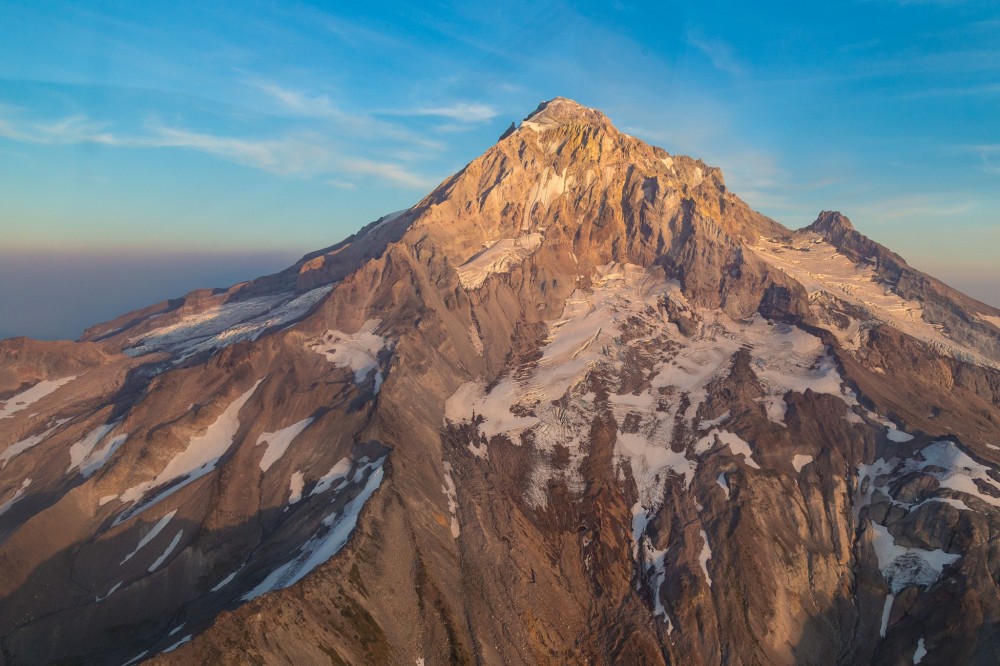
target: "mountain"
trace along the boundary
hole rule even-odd
[[[599,112],[559,97],[545,104],[411,209],[383,217],[337,245],[312,253],[280,273],[222,290],[194,292],[89,329],[79,342],[4,341],[0,343],[0,638],[4,663],[175,664],[511,663],[796,664],[997,663],[1000,630],[1000,311],[960,294],[863,236],[839,213],[823,211],[812,225],[794,232],[753,210],[726,188],[720,170],[623,135]]]

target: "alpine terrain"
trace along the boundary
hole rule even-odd
[[[337,245],[312,253],[283,272],[221,290],[200,290],[91,328],[76,342],[0,341],[0,659],[5,664],[598,664],[997,664],[1000,643],[1000,311],[955,291],[859,233],[844,215],[828,211],[797,232],[755,212],[726,188],[720,170],[622,134],[597,110],[556,97],[412,208],[381,218]]]

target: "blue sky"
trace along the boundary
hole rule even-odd
[[[381,214],[406,207],[492,144],[509,123],[526,115],[541,101],[561,94],[605,111],[619,128],[675,153],[691,154],[723,168],[729,187],[760,210],[792,228],[807,225],[821,209],[841,209],[861,230],[923,268],[988,301],[1000,301],[1000,56],[1000,9],[995,1],[874,0],[825,4],[776,2],[524,3],[269,3],[5,2],[0,25],[0,251],[26,257],[42,251],[90,258],[103,266],[128,255],[197,256],[253,273],[338,240]],[[120,301],[122,310],[195,288],[196,271],[186,269],[159,288]],[[57,335],[17,325],[3,334]],[[113,280],[105,285],[105,305],[118,305]]]

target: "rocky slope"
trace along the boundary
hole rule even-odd
[[[217,292],[196,292],[95,327],[78,343],[0,342],[0,645],[5,663],[519,663],[993,663],[1000,648],[1000,312],[954,291],[862,236],[838,213],[822,213],[814,224],[795,233],[753,211],[726,188],[719,170],[621,134],[602,113],[557,97],[411,209],[380,219],[338,245],[313,253],[282,273]]]

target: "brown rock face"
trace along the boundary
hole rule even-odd
[[[352,664],[535,663],[768,664],[885,663],[993,663],[1000,646],[1000,473],[1000,312],[953,291],[859,234],[844,216],[824,212],[813,226],[794,233],[756,212],[726,189],[720,171],[621,134],[602,113],[561,98],[546,103],[412,209],[385,217],[280,273],[218,292],[200,291],[96,326],[78,343],[53,345],[20,340],[0,342],[0,642],[4,663]]]

